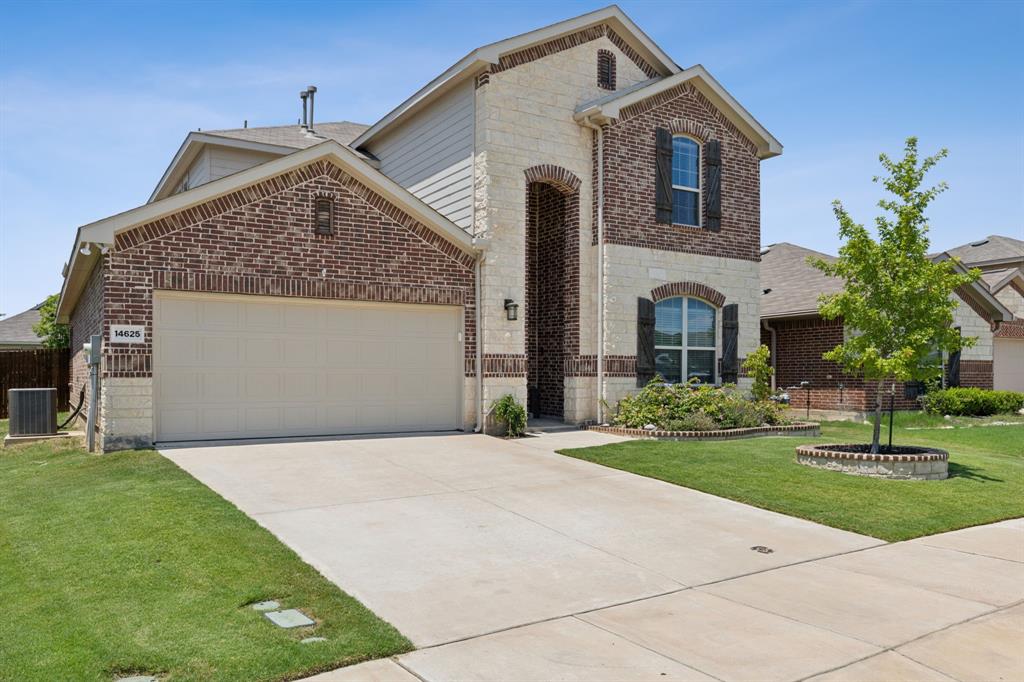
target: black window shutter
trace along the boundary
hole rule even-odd
[[[723,383],[737,383],[739,369],[738,356],[738,303],[725,305],[722,310],[722,323],[723,337],[721,369],[721,379]]]
[[[643,298],[637,298],[637,351],[636,374],[638,387],[643,387],[653,379],[656,373],[655,354],[655,303],[651,300]]]
[[[655,195],[656,223],[671,224],[672,220],[673,197],[672,186],[672,168],[673,148],[672,135],[669,130],[662,128],[656,128],[656,162]]]
[[[949,387],[960,387],[960,364],[961,352],[958,350],[949,355],[947,367],[947,381]],[[957,328],[957,333],[961,332],[960,328]]]
[[[720,231],[721,209],[721,149],[719,140],[709,140],[705,146],[706,180],[706,204],[707,226],[709,230]]]

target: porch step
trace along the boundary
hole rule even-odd
[[[553,433],[575,431],[581,430],[578,425],[563,422],[556,419],[544,418],[528,419],[526,433]]]

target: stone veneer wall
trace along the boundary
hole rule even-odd
[[[473,259],[329,162],[317,162],[119,235],[108,259],[104,312],[104,336],[112,324],[145,324],[147,343],[130,346],[105,346],[102,401],[104,450],[150,445],[154,436],[152,381],[152,294],[155,289],[412,303],[427,303],[464,306],[465,367],[465,424],[475,423],[473,380],[475,373],[475,342]],[[335,200],[333,235],[318,235],[313,232],[313,201],[325,195]]]
[[[526,169],[546,165],[557,167],[583,181],[579,189],[579,206],[592,206],[591,161],[593,132],[573,121],[577,105],[609,94],[598,86],[596,70],[598,50],[607,50],[616,57],[616,84],[620,90],[649,79],[654,74],[613,32],[597,27],[503,58],[501,65],[479,79],[476,93],[474,177],[474,233],[490,241],[482,269],[482,309],[485,364],[503,371],[485,374],[485,405],[510,392],[525,404],[527,397],[525,314],[514,322],[505,320],[504,299],[511,298],[522,305],[526,300]],[[592,212],[581,209],[578,223],[579,267],[579,340],[581,353],[595,354],[596,322],[594,291],[596,249],[591,245]],[[587,402],[594,404],[593,378],[570,377],[565,380],[566,408],[570,407],[578,396],[587,395]],[[564,418],[575,421],[581,417],[568,408]],[[580,360],[565,359],[571,365]]]

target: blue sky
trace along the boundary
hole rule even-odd
[[[374,121],[474,47],[597,8],[599,3],[564,2],[452,3],[182,2],[108,3],[8,2],[0,7],[0,313],[15,314],[61,288],[60,267],[67,258],[76,226],[143,204],[188,130],[292,123],[300,112],[297,92],[309,83],[318,85],[317,120]],[[918,135],[924,152],[947,146],[951,155],[933,174],[952,185],[931,210],[933,247],[947,248],[993,233],[1024,236],[1024,2],[698,2],[620,2],[620,6],[683,67],[700,62],[785,145],[785,154],[762,164],[762,242],[790,241],[833,253],[838,246],[830,202],[840,197],[860,222],[872,222],[880,189],[871,182],[881,150],[898,155],[906,135]]]

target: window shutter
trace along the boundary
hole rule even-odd
[[[315,234],[328,235],[333,234],[333,201],[328,198],[316,198],[315,203],[314,228]]]
[[[656,373],[655,354],[655,303],[649,299],[637,298],[637,351],[636,374],[638,387],[643,387],[653,379]]]
[[[947,369],[947,381],[949,387],[960,387],[960,363],[961,353],[959,349],[957,351],[949,355]],[[957,332],[961,333],[960,328],[957,328]]]
[[[672,135],[669,130],[660,127],[656,131],[656,162],[655,195],[656,223],[671,224],[672,220],[673,197],[672,186],[672,171],[673,149]]]
[[[733,303],[722,307],[722,323],[723,337],[721,369],[721,379],[723,383],[737,383],[739,369],[738,356],[738,304]]]
[[[707,185],[706,192],[706,204],[707,226],[710,231],[720,231],[721,209],[721,146],[719,140],[709,140],[705,146],[706,180]]]

